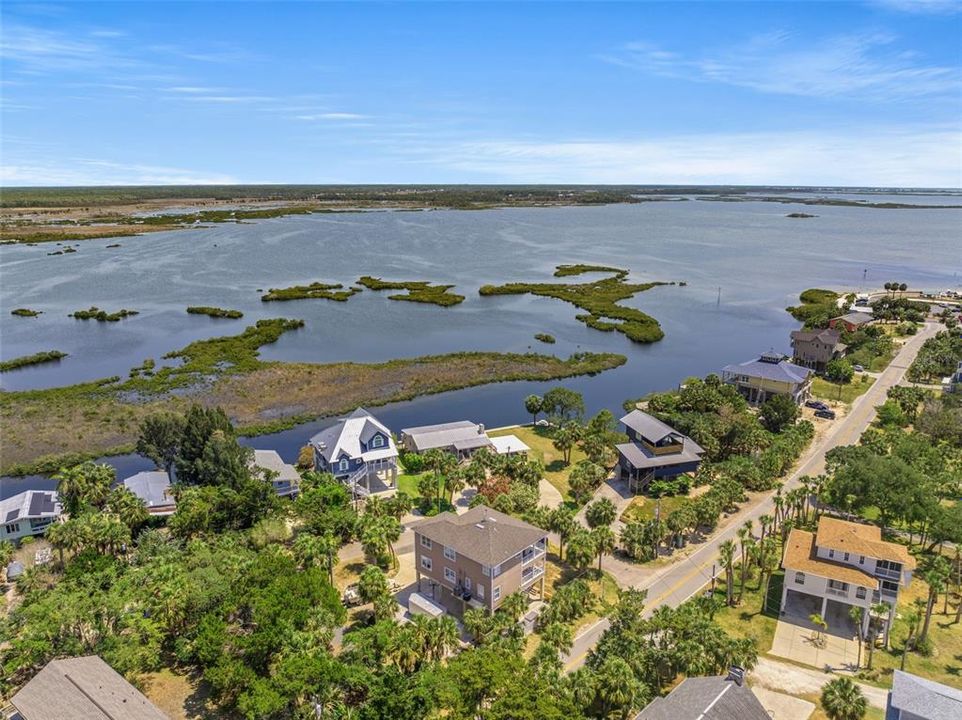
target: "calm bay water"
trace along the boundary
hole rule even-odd
[[[130,368],[201,338],[237,333],[260,317],[302,318],[307,325],[261,351],[265,359],[317,362],[381,360],[463,350],[538,351],[565,355],[582,350],[620,352],[630,358],[626,366],[594,377],[569,379],[563,383],[584,393],[589,412],[605,407],[617,412],[625,398],[675,386],[687,376],[702,375],[769,349],[788,351],[788,333],[797,325],[784,310],[806,287],[855,288],[874,287],[893,279],[919,289],[958,288],[962,262],[962,210],[892,210],[747,202],[691,201],[596,207],[531,208],[476,211],[382,212],[290,217],[128,238],[80,241],[77,253],[47,257],[55,245],[0,246],[0,356],[4,359],[55,348],[71,354],[63,362],[2,374],[0,384],[7,390],[57,386],[115,375],[126,376]],[[661,321],[666,339],[650,346],[635,345],[618,334],[593,331],[573,319],[578,310],[559,301],[528,296],[481,298],[476,292],[483,283],[549,280],[556,264],[579,262],[610,264],[630,268],[632,280],[686,281],[688,286],[658,287],[628,301]],[[377,413],[391,428],[470,418],[492,427],[525,421],[522,398],[557,383],[506,383],[434,396],[379,409]],[[467,301],[453,308],[389,301],[386,293],[364,292],[343,303],[315,300],[262,304],[261,290],[317,281],[350,283],[365,274],[400,280],[425,280],[454,284]],[[250,441],[258,447],[275,448],[289,461],[322,421]],[[75,322],[67,313],[92,305],[112,311],[123,307],[140,311],[138,316],[116,323]],[[246,317],[234,321],[187,315],[184,307],[197,304],[240,309]],[[34,478],[2,481],[0,497],[51,482]],[[145,466],[141,459],[115,458],[122,476]],[[45,311],[39,318],[25,319],[9,315],[16,306]],[[926,205],[946,201],[918,195],[892,198]],[[538,331],[556,335],[557,345],[543,345],[532,338]],[[809,212],[819,217],[789,220],[788,212]]]

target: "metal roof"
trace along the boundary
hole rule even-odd
[[[124,486],[140,499],[146,506],[148,510],[159,507],[171,507],[175,505],[175,500],[170,491],[171,482],[166,471],[154,470],[156,471],[144,471],[127,478],[123,482]]]
[[[723,368],[723,373],[745,375],[751,377],[765,379],[794,384],[805,382],[813,372],[811,369],[802,367],[786,360],[778,362],[771,362],[760,358],[738,364],[728,365]]]
[[[681,452],[677,453],[658,455],[653,454],[645,447],[638,443],[632,443],[616,444],[616,448],[631,464],[635,469],[643,469],[685,464],[693,462],[700,462],[703,449],[687,438]]]
[[[645,412],[636,409],[621,418],[620,422],[633,430],[650,442],[656,443],[670,435],[685,437],[670,426]]]
[[[454,549],[458,554],[483,565],[493,566],[503,562],[546,537],[547,531],[483,505],[479,505],[460,515],[448,512],[421,521],[413,525],[415,532],[435,542]]]
[[[26,720],[167,720],[166,716],[141,693],[98,656],[85,656],[51,661],[11,699],[11,703]]]
[[[457,421],[447,423],[401,429],[402,437],[410,441],[419,452],[431,449],[453,447],[457,449],[471,449],[491,445],[482,425],[469,421]]]
[[[926,720],[957,720],[962,717],[962,690],[954,688],[896,669],[893,675],[893,683],[888,702],[889,707],[886,718],[898,719],[898,711]]]
[[[266,450],[254,449],[253,465],[259,468],[269,470],[277,473],[277,477],[273,481],[299,482],[301,478],[296,468],[292,465],[284,462],[278,453],[273,450]]]
[[[512,434],[498,437],[491,437],[490,440],[496,454],[508,454],[528,452],[531,448],[516,436]]]
[[[56,491],[28,490],[0,501],[0,515],[5,523],[21,519],[39,519],[59,516],[63,510]]]
[[[342,453],[351,458],[361,458],[365,461],[397,456],[396,446],[389,430],[364,408],[357,408],[354,412],[313,436],[310,442],[325,459],[329,463],[334,462]],[[387,439],[387,447],[362,452],[362,443],[367,444],[380,431]]]

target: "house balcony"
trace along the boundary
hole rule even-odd
[[[544,547],[536,547],[527,549],[521,553],[522,565],[527,565],[536,560],[545,556],[546,552]]]
[[[886,602],[895,607],[897,600],[897,593],[889,590],[883,590],[881,591],[873,591],[872,598],[872,603]]]
[[[848,590],[838,589],[839,588],[826,587],[826,594],[831,597],[848,598],[849,594]]]
[[[545,571],[543,566],[534,566],[523,569],[522,573],[522,578],[521,587],[525,588],[544,575]]]
[[[900,581],[902,574],[901,570],[884,569],[876,568],[874,574],[877,577],[885,579]]]

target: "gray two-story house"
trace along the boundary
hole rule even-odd
[[[332,475],[351,489],[355,498],[362,497],[377,493],[390,493],[396,490],[398,451],[389,429],[363,408],[357,408],[354,412],[313,436],[310,441],[314,453],[315,469]]]
[[[841,334],[838,330],[829,328],[814,330],[796,330],[791,333],[791,343],[793,350],[792,362],[796,365],[814,370],[818,373],[823,373],[828,363],[844,355],[846,347],[840,340]]]
[[[31,537],[43,534],[48,526],[59,518],[62,512],[62,506],[56,491],[28,490],[0,501],[0,540],[16,542],[25,537]]]
[[[619,472],[622,479],[626,480],[632,492],[642,491],[655,479],[675,477],[682,474],[697,472],[704,450],[690,438],[650,415],[637,409],[620,419],[629,438],[629,443],[615,445],[619,458]]]
[[[515,592],[536,591],[539,598],[544,598],[545,559],[547,546],[547,531],[483,505],[479,505],[460,515],[448,512],[424,520],[413,526],[415,534],[415,562],[418,592],[423,593],[450,611],[461,614],[468,608],[480,608],[492,613],[499,608],[505,598]]]

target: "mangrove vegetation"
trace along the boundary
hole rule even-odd
[[[0,372],[5,372],[28,366],[57,361],[69,355],[64,352],[54,350],[35,353],[35,354],[14,358],[8,361],[0,362]]]
[[[217,318],[238,319],[243,317],[242,311],[231,309],[224,309],[216,307],[206,306],[188,306],[185,311],[190,314],[202,314],[210,317]]]
[[[40,311],[27,308],[17,308],[11,311],[11,315],[21,317],[36,317],[43,313]]]
[[[626,279],[629,271],[624,269],[593,265],[558,265],[554,276],[561,277],[599,271],[612,273],[611,277],[579,284],[557,283],[510,283],[498,286],[485,284],[479,291],[482,296],[529,294],[558,299],[572,304],[586,312],[575,317],[595,330],[620,332],[634,342],[645,343],[657,342],[665,335],[656,319],[637,309],[622,306],[617,303],[656,286],[670,284],[661,282],[629,283]]]
[[[99,322],[117,322],[125,318],[138,315],[138,311],[126,309],[121,309],[115,312],[111,313],[92,305],[89,309],[76,311],[68,316],[80,320],[95,320]]]
[[[344,302],[362,290],[352,287],[345,289],[342,284],[327,284],[319,282],[315,282],[308,285],[297,285],[286,288],[272,288],[260,298],[263,302],[274,301],[286,301],[304,299],[324,299]]]
[[[369,276],[363,276],[358,280],[359,284],[371,290],[379,291],[384,290],[406,290],[406,294],[389,295],[388,299],[433,304],[444,307],[456,305],[464,301],[464,296],[448,292],[455,285],[433,285],[427,281],[407,281],[403,282],[387,281]]]

